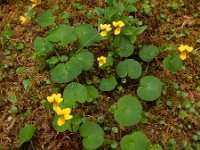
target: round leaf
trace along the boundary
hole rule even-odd
[[[38,53],[42,55],[42,54],[46,54],[52,51],[53,49],[53,44],[46,39],[45,38],[37,37],[34,41],[34,50]]]
[[[99,35],[98,31],[89,24],[82,24],[75,27],[75,32],[77,36],[80,46],[81,47],[89,46],[98,41],[99,41],[100,38]]]
[[[181,69],[181,68],[183,64],[178,54],[176,53],[175,52],[172,56],[168,56],[163,60],[163,64],[164,68],[171,72],[175,72]]]
[[[87,99],[88,95],[87,92],[87,88],[83,85],[79,83],[71,83],[65,87],[63,95],[65,105],[66,103],[68,107],[69,106],[74,106],[75,102],[77,102],[84,103]]]
[[[135,132],[130,135],[127,135],[122,138],[120,142],[121,149],[124,150],[145,150],[147,146],[148,142],[146,137],[143,133],[139,132]]]
[[[114,89],[116,87],[117,83],[117,82],[114,76],[112,76],[106,79],[102,79],[100,83],[99,87],[101,91],[110,91]]]
[[[142,68],[139,62],[138,62],[133,59],[127,59],[127,60],[119,62],[117,66],[116,67],[116,71],[119,77],[124,78],[127,76],[129,76],[129,77],[134,79],[138,78],[141,74],[142,70]]]
[[[80,131],[80,135],[84,138],[83,141],[83,146],[87,149],[96,149],[98,148],[103,144],[104,140],[104,132],[101,127],[97,124],[93,122],[87,122],[83,124],[82,124],[79,130]]]
[[[160,97],[162,89],[162,84],[161,82],[157,77],[153,76],[146,76],[142,78],[141,77],[140,84],[140,85],[137,90],[137,95],[142,99],[148,101],[152,101]]]
[[[74,56],[77,57],[83,64],[83,70],[87,70],[91,69],[92,66],[94,61],[94,57],[93,53],[92,53],[87,50],[84,49],[80,51]]]
[[[25,127],[20,130],[19,139],[19,144],[20,146],[24,143],[30,140],[31,140],[32,136],[33,136],[36,129],[37,128],[33,125],[26,125]]]
[[[117,123],[124,126],[129,126],[137,124],[140,120],[141,118],[142,106],[139,101],[135,98],[131,96],[122,96],[117,103],[117,109],[115,110],[114,117]]]
[[[56,17],[53,15],[53,10],[50,9],[44,12],[38,17],[36,18],[36,22],[43,28],[52,24],[53,24]]]
[[[74,32],[74,29],[72,27],[64,25],[60,24],[62,25],[58,25],[57,28],[56,28],[52,31],[51,31],[47,37],[48,40],[52,42],[58,42],[59,45],[66,45],[76,40],[77,37],[76,36]]]
[[[50,72],[51,76],[51,80],[58,83],[66,83],[68,80],[67,75],[68,77],[68,72],[66,68],[66,65],[63,63],[61,63],[57,65],[56,64],[55,68],[51,69]]]
[[[87,86],[86,89],[87,87],[88,95],[87,102],[90,102],[97,98],[99,95],[99,93],[97,89],[93,86]]]
[[[150,62],[152,59],[158,55],[159,55],[159,50],[156,46],[152,45],[147,45],[145,46],[140,50],[139,55],[142,60],[146,62]]]

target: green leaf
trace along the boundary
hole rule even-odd
[[[99,16],[103,16],[104,12],[104,9],[99,7],[95,7],[94,12],[95,10],[95,13]]]
[[[140,121],[141,117],[142,110],[142,106],[138,100],[134,97],[130,96],[122,96],[117,103],[117,109],[115,110],[114,117],[116,122],[123,126],[129,126],[137,124]]]
[[[68,74],[67,78],[68,78],[67,82],[69,82],[73,80],[78,76],[80,75],[83,69],[83,65],[81,61],[80,61],[76,58],[71,58],[66,64],[66,69],[67,67]]]
[[[77,36],[77,38],[79,42],[79,46],[82,47],[86,47],[91,45],[100,40],[100,36],[98,32],[94,27],[93,29],[93,26],[89,24],[82,24],[75,27],[75,32]]]
[[[126,78],[124,77],[129,76],[131,78],[136,79],[140,76],[142,72],[142,68],[139,62],[138,62],[133,59],[126,59],[126,60],[119,62],[116,67],[116,71],[119,77],[122,78]]]
[[[25,68],[23,67],[18,67],[16,70],[17,75],[18,74],[21,74],[25,72]]]
[[[65,83],[69,81],[67,77],[68,77],[68,71],[65,64],[64,63],[60,63],[57,65],[52,69],[50,71],[51,76],[51,80],[58,83]]]
[[[11,24],[6,24],[6,27],[5,25],[3,32],[2,30],[1,35],[5,38],[10,39],[13,35],[14,34],[13,30],[10,25]]]
[[[51,31],[47,37],[48,40],[52,42],[56,42],[60,45],[63,46],[73,42],[77,39],[76,35],[74,31],[74,27],[73,29],[72,27],[61,24],[59,25],[52,31]]]
[[[127,57],[133,54],[134,50],[134,48],[133,44],[130,43],[130,40],[123,36],[123,37],[116,38],[114,41],[113,46],[114,44],[114,49],[116,49],[116,50],[121,57]]]
[[[125,7],[125,11],[132,12],[136,12],[137,10],[137,8],[136,7],[132,5],[129,5]]]
[[[24,44],[22,42],[18,42],[17,45],[16,49],[19,50],[23,49],[24,48]]]
[[[93,53],[92,53],[85,49],[80,50],[78,53],[76,53],[74,57],[78,58],[78,61],[79,59],[82,63],[83,65],[83,70],[87,70],[91,69],[94,61],[94,57]]]
[[[12,103],[16,103],[17,101],[17,97],[14,95],[13,95],[9,97],[9,101]]]
[[[162,89],[162,84],[161,82],[157,77],[153,76],[146,76],[142,78],[141,77],[140,84],[140,85],[137,90],[137,95],[142,99],[146,101],[152,101],[160,97]]]
[[[95,100],[99,95],[99,93],[97,89],[93,86],[86,86],[88,95],[87,102],[91,102]]]
[[[58,126],[57,122],[59,117],[59,116],[55,114],[53,119],[52,124],[53,128],[58,132],[63,132],[69,129],[71,124],[70,125],[71,121],[72,120],[66,120],[64,124],[62,126]]]
[[[118,13],[118,9],[114,7],[107,7],[107,9],[105,11],[105,15],[109,20],[113,15],[114,17],[115,13]]]
[[[59,61],[58,57],[57,56],[54,56],[50,57],[50,58],[46,60],[46,62],[50,67],[56,65]]]
[[[56,17],[55,17],[53,13],[54,13],[54,11],[50,9],[48,10],[43,12],[40,16],[36,18],[36,22],[43,28],[50,25],[54,23]]]
[[[86,102],[86,101],[88,97],[88,93],[87,88],[83,85],[79,83],[71,83],[67,85],[64,90],[63,94],[64,102],[67,106],[71,107],[74,106],[75,102],[79,102],[82,103]]]
[[[60,63],[57,65],[52,69],[50,71],[52,81],[56,82],[57,83],[64,83],[69,82],[73,80],[79,75],[80,75],[83,69],[83,66],[81,62],[76,58],[71,58],[66,64],[62,63]]]
[[[124,0],[125,3],[131,3],[129,4],[135,3],[139,0]]]
[[[87,149],[91,150],[99,148],[103,143],[104,141],[104,132],[101,127],[97,124],[93,122],[87,122],[83,124],[82,124],[79,130],[80,132],[80,134],[83,138],[83,146]]]
[[[148,27],[146,26],[136,27],[132,26],[131,29],[131,30],[133,34],[134,35],[138,35],[144,32],[144,30]]]
[[[159,55],[159,50],[156,46],[152,45],[147,45],[145,46],[140,50],[139,55],[142,60],[146,62],[149,62],[154,58]]]
[[[25,90],[29,90],[31,87],[31,83],[29,79],[24,79],[22,82],[23,85]]]
[[[30,141],[32,137],[33,136],[36,129],[37,128],[33,125],[26,125],[25,127],[20,130],[19,139],[19,146],[20,146],[24,143]]]
[[[46,39],[45,38],[37,37],[34,41],[34,50],[41,55],[44,54],[46,54],[52,52],[53,48],[53,44]]]
[[[181,69],[181,68],[183,64],[183,63],[178,54],[176,53],[172,54],[171,56],[167,56],[163,61],[163,67],[169,71],[172,72],[176,72]]]
[[[108,78],[107,79],[103,78],[100,83],[99,87],[101,91],[110,91],[114,89],[116,87],[117,83],[117,82],[114,76],[112,76]]]
[[[130,135],[126,135],[123,137],[122,138],[120,142],[121,149],[124,150],[145,150],[147,146],[148,142],[146,137],[143,133],[139,132],[135,132]]]

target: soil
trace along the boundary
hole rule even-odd
[[[46,84],[46,80],[50,79],[49,71],[42,60],[37,60],[33,59],[34,54],[33,43],[36,36],[45,36],[45,31],[33,22],[30,26],[21,25],[19,21],[19,16],[23,15],[30,3],[29,1],[21,0],[10,1],[0,4],[0,32],[4,30],[5,25],[9,23],[14,30],[14,34],[11,41],[15,46],[18,41],[24,42],[24,49],[21,51],[13,49],[10,55],[4,55],[5,45],[0,44],[0,65],[8,64],[8,68],[0,71],[6,76],[0,82],[0,110],[0,149],[12,149],[37,150],[41,149],[58,150],[62,149],[73,150],[78,150],[82,149],[82,142],[79,133],[63,132],[65,133],[58,133],[53,129],[51,123],[54,115],[41,104],[41,100],[46,99],[47,96],[52,94],[55,84]],[[172,2],[169,0],[154,0],[155,5],[151,11],[153,15],[149,16],[145,14],[141,7],[141,3],[137,3],[138,13],[133,15],[145,23],[149,27],[144,33],[137,38],[138,45],[150,44],[154,44],[159,47],[171,45],[184,44],[190,45],[194,47],[196,54],[190,54],[184,62],[185,69],[173,74],[165,70],[161,62],[168,52],[162,52],[160,56],[153,61],[150,65],[147,74],[155,75],[163,81],[165,85],[176,82],[179,86],[178,90],[189,94],[184,100],[175,93],[178,91],[171,86],[165,86],[167,93],[163,95],[160,99],[155,102],[142,102],[145,112],[149,114],[149,118],[147,122],[141,123],[132,127],[127,128],[119,126],[120,130],[119,133],[114,135],[107,131],[106,138],[111,138],[120,141],[121,137],[133,130],[139,130],[143,131],[151,143],[158,144],[165,146],[170,138],[174,138],[177,143],[176,149],[180,149],[181,143],[185,140],[192,144],[192,136],[198,131],[200,131],[200,119],[192,116],[182,120],[179,117],[179,111],[176,106],[191,98],[195,98],[196,102],[200,102],[200,94],[196,89],[200,82],[199,78],[200,74],[200,45],[197,41],[200,37],[200,13],[200,0],[187,0],[183,1],[184,5],[177,10],[173,10],[167,5]],[[132,90],[135,86],[128,81],[124,86],[126,90],[123,94],[117,91],[110,93],[102,93],[98,99],[97,104],[88,104],[80,105],[75,111],[80,113],[81,116],[89,116],[93,121],[97,121],[98,116],[104,115],[106,121],[100,126],[107,126],[109,127],[118,126],[113,119],[113,115],[108,112],[109,107],[117,101],[124,94],[133,95]],[[93,1],[81,0],[83,7],[80,11],[73,7],[74,0],[57,0],[53,1],[45,2],[43,4],[35,8],[36,16],[40,14],[43,10],[59,5],[58,14],[64,10],[70,13],[70,24],[74,25],[85,22],[88,23],[92,22],[83,15],[97,6],[104,6],[104,1]],[[26,143],[20,148],[18,148],[19,136],[20,129],[29,124],[34,124],[37,129],[31,141]],[[14,113],[10,111],[13,104],[9,101],[9,97],[16,94],[17,102],[15,105],[18,109],[18,113]],[[25,78],[31,80],[31,90],[24,90],[22,82]],[[25,68],[24,74],[16,74],[15,70],[21,66]],[[192,129],[183,128],[179,128],[179,124],[192,125]],[[186,36],[178,38],[175,36],[181,33],[186,33]],[[174,105],[170,107],[166,104],[169,99]],[[93,26],[97,26],[97,18],[92,21]],[[111,149],[109,145],[105,145],[100,149]],[[160,19],[160,13],[165,14],[166,18]],[[166,124],[164,125],[160,123],[160,120],[164,120]],[[165,39],[173,34],[170,40]],[[199,16],[193,16],[196,12]],[[62,86],[59,89],[62,94]],[[181,2],[176,0],[177,4]],[[61,22],[58,17],[57,21]],[[26,115],[29,111],[31,113]]]

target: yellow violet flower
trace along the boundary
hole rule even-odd
[[[63,101],[63,97],[62,99],[61,94],[57,93],[59,94],[52,94],[52,95],[47,97],[48,102],[53,103],[53,109],[55,112],[58,106],[59,108],[59,104]]]
[[[185,60],[187,57],[187,52],[192,52],[193,49],[194,48],[187,45],[180,45],[178,49],[180,52],[180,54],[179,55],[181,60]]]
[[[32,8],[36,7],[37,5],[41,5],[42,1],[40,0],[31,0],[32,4]]]
[[[102,56],[97,58],[99,64],[99,68],[100,67],[105,64],[106,64],[106,57]]]
[[[100,31],[101,29],[100,35],[102,36],[106,36],[108,32],[112,29],[110,24],[100,24]]]
[[[116,35],[120,34],[121,30],[122,27],[125,26],[124,22],[120,20],[121,21],[116,21],[118,22],[114,21],[112,22],[113,26],[117,28],[114,30],[114,32],[115,36]]]
[[[30,20],[28,17],[24,16],[20,16],[19,19],[22,25],[23,24],[27,24],[31,21]]]
[[[65,122],[67,120],[69,120],[73,118],[73,117],[74,116],[70,115],[71,111],[71,108],[69,108],[61,109],[59,106],[56,111],[58,111],[56,113],[61,117],[59,117],[57,122],[58,126],[62,126]]]

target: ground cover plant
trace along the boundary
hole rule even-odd
[[[2,116],[0,120],[0,149],[89,149],[155,150],[171,150],[180,149],[191,150],[200,149],[200,113],[199,50],[199,39],[198,24],[200,15],[197,6],[200,2],[186,1],[156,1],[120,0],[92,1],[50,1],[32,0],[28,1],[2,2],[0,12],[2,22],[0,36],[1,45],[0,54],[0,103]]]

